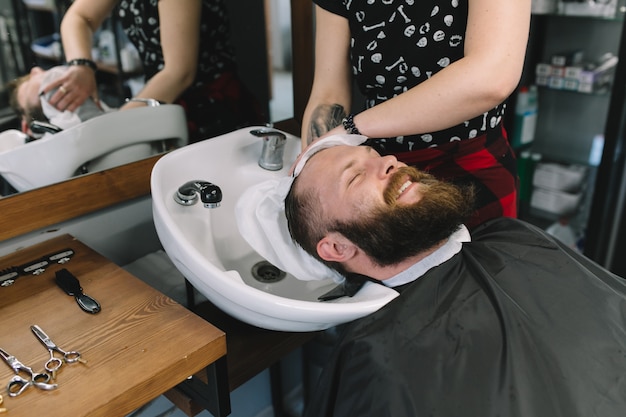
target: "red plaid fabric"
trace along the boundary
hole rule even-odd
[[[502,216],[509,217],[517,217],[517,193],[519,185],[515,156],[506,136],[505,129],[493,129],[483,135],[475,138],[448,143],[441,146],[408,152],[394,153],[398,160],[422,170],[430,173],[439,179],[446,180],[459,185],[473,184],[476,192],[476,211],[466,226],[471,229],[488,220]],[[390,154],[381,150],[377,150],[382,154]],[[376,150],[376,143],[371,144]]]

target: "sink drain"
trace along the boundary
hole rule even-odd
[[[270,263],[266,261],[262,261],[257,263],[253,266],[251,271],[254,278],[258,281],[264,283],[275,283],[281,281],[286,275],[286,273]]]

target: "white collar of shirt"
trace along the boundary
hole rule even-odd
[[[389,287],[395,287],[406,284],[415,280],[422,276],[429,270],[445,262],[450,259],[461,250],[463,242],[471,242],[471,237],[467,228],[462,224],[460,228],[449,237],[445,244],[434,252],[407,269],[392,277],[380,282]]]

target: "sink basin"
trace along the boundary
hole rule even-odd
[[[331,301],[321,302],[316,299],[337,285],[333,279],[304,281],[297,279],[289,273],[283,274],[267,263],[246,241],[239,231],[235,214],[235,205],[244,191],[254,184],[285,176],[300,150],[300,139],[287,134],[283,169],[270,172],[257,165],[262,148],[262,139],[249,133],[258,127],[249,127],[215,138],[196,143],[171,152],[160,159],[154,167],[151,178],[154,223],[164,249],[176,267],[198,291],[225,312],[245,322],[266,329],[288,331],[309,331],[325,329],[372,313],[397,296],[397,292],[378,284],[368,283],[353,297],[345,297]],[[201,203],[185,207],[173,200],[179,186],[193,180],[208,181],[220,187],[224,197],[219,208],[204,208]]]
[[[18,191],[24,191],[66,180],[74,176],[83,167],[93,172],[128,163],[163,151],[163,141],[171,140],[176,147],[184,146],[188,141],[187,125],[183,108],[178,105],[162,105],[155,107],[140,107],[122,111],[113,111],[93,118],[55,134],[46,134],[40,139],[25,143],[25,135],[13,129],[0,133],[0,174]]]

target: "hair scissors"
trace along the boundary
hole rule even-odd
[[[55,374],[64,362],[66,363],[85,362],[85,361],[81,359],[81,354],[77,351],[66,351],[58,347],[42,329],[37,325],[32,325],[31,330],[35,335],[48,350],[50,354],[50,358],[46,362],[44,366],[46,370],[52,374],[54,379]],[[55,351],[63,355],[62,359],[53,356]]]
[[[19,395],[27,388],[32,385],[43,390],[52,390],[57,388],[57,384],[48,384],[51,378],[49,374],[45,373],[36,373],[29,367],[21,363],[15,356],[11,355],[4,350],[0,348],[0,354],[7,364],[13,369],[16,374],[9,382],[7,386],[7,390],[10,397],[14,397]],[[26,378],[22,375],[28,375],[30,378]]]

